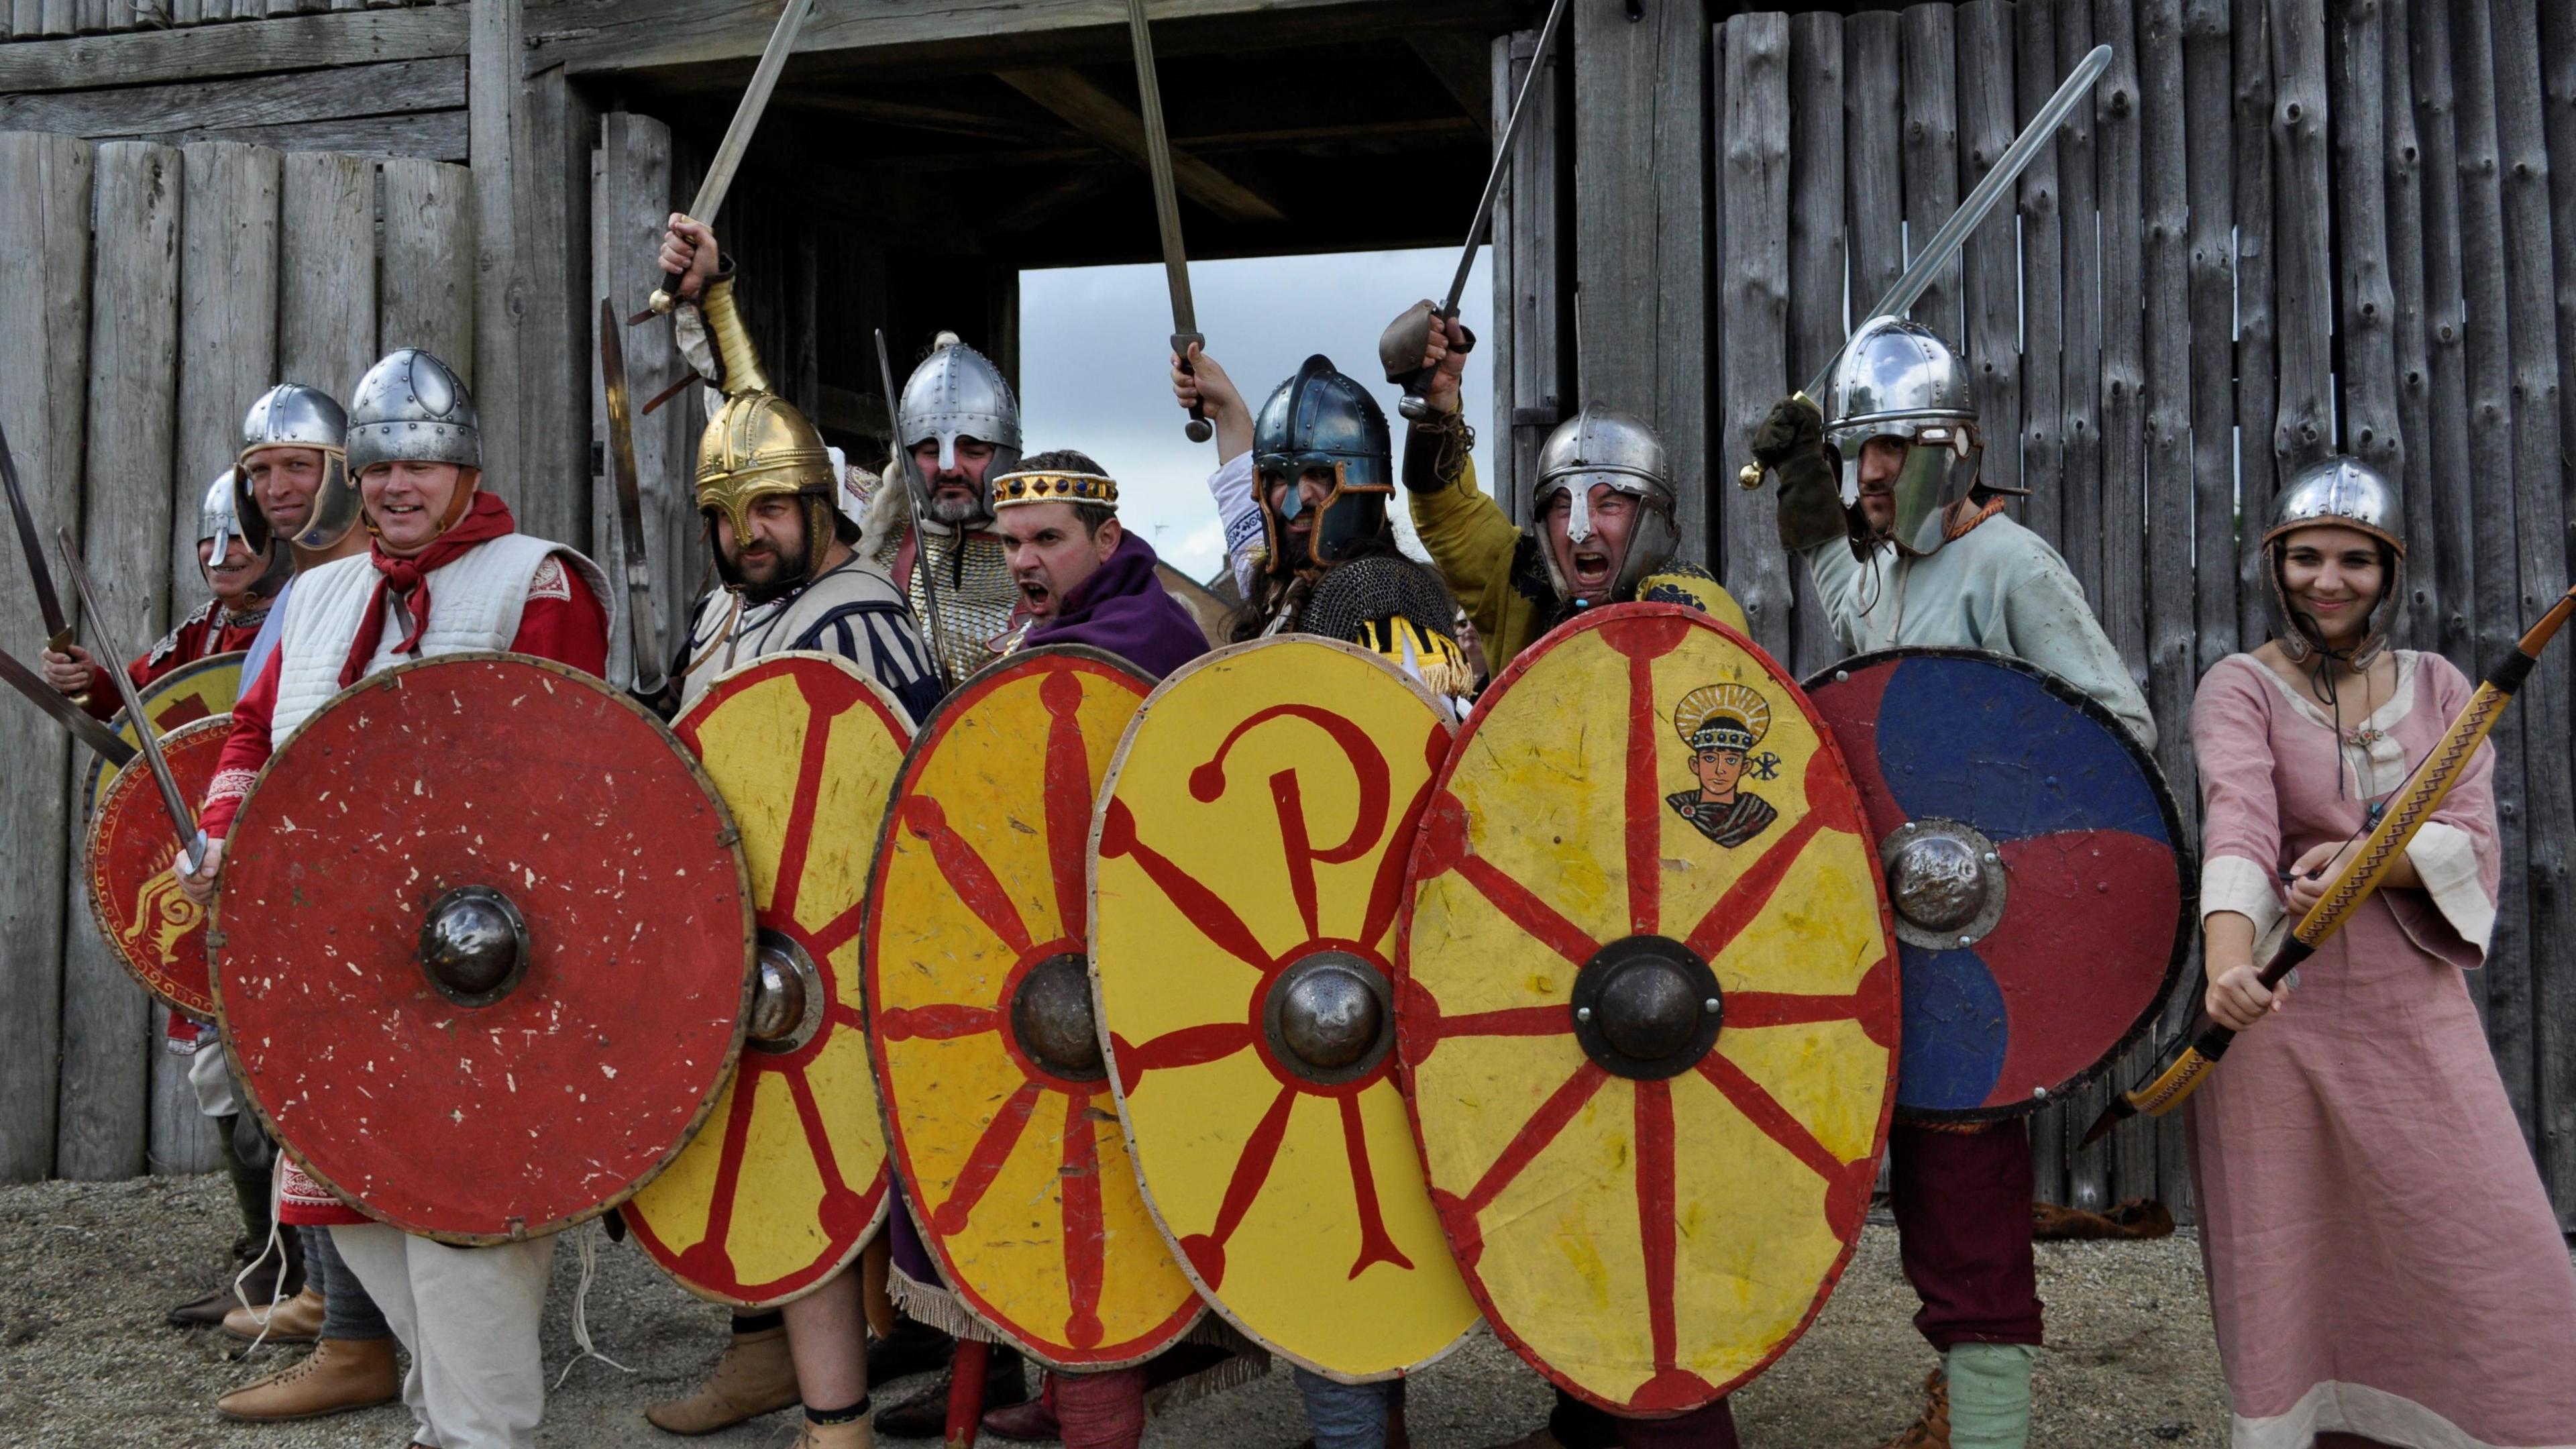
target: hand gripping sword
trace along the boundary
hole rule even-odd
[[[1936,274],[1960,253],[1970,233],[1984,220],[2069,114],[2082,102],[2110,64],[2113,47],[2103,43],[2089,53],[1937,231],[1875,306],[1859,316],[1863,322],[1884,315],[1902,315],[1930,284]],[[1850,342],[1848,336],[1796,397],[1820,408],[1815,400],[1824,390]],[[1738,473],[1739,485],[1748,490],[1760,488],[1765,473],[1762,463],[1747,463]]]
[[[599,339],[606,418],[608,456],[617,497],[629,606],[632,691],[639,699],[652,700],[662,695],[668,686],[660,622],[653,603],[637,466],[634,449],[625,358],[611,300],[604,298],[600,302]]]
[[[46,650],[67,654],[76,642],[75,632],[69,625],[43,555],[39,535],[22,490],[20,478],[4,432],[0,434],[0,485],[4,485],[9,505],[29,571],[29,582],[49,635]]]
[[[1205,342],[1197,328],[1178,211],[1173,167],[1159,97],[1159,88],[1144,0],[1126,0],[1139,93],[1141,113],[1173,317],[1172,349],[1186,374],[1194,371],[1189,360],[1191,347]],[[1207,442],[1213,431],[1198,403],[1192,403],[1184,432],[1192,442]]]
[[[813,0],[788,0],[759,59],[751,79],[686,216],[704,224],[719,211],[750,140],[757,127],[795,40],[813,5]],[[665,286],[651,294],[647,308],[628,320],[631,326],[671,312],[677,304],[682,273],[668,273]]]
[[[2435,813],[2557,633],[2576,610],[2576,588],[2571,588],[2486,675],[2444,735],[2389,803],[2370,832],[2349,855],[2323,893],[2257,975],[2263,987],[2271,989],[2343,927],[2380,886],[2388,864],[2403,855],[2411,839]],[[2180,1040],[2189,1044],[2149,1082],[2115,1097],[2079,1144],[2088,1146],[2109,1133],[2122,1120],[2140,1114],[2163,1116],[2191,1095],[2208,1078],[2238,1032],[2218,1024],[2204,1010]]]
[[[144,709],[126,669],[112,665],[104,671],[113,679],[127,717],[133,724],[142,756],[150,769],[180,841],[178,874],[184,877],[196,875],[209,846],[159,747],[158,735]],[[92,593],[68,531],[58,531],[58,546],[84,606],[85,616],[113,662],[127,657],[111,635],[105,616]]]
[[[1531,102],[1549,62],[1551,48],[1568,0],[1555,0],[1541,27],[1526,75],[1516,95],[1444,302],[1434,311],[1427,302],[1410,309],[1387,329],[1379,345],[1388,381],[1403,387],[1398,412],[1411,421],[1427,415],[1429,407],[1425,394],[1432,372],[1420,365],[1433,323],[1456,318],[1474,263],[1485,240]],[[1472,350],[1474,338],[1470,333],[1459,351]]]

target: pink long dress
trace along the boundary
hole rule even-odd
[[[2341,1432],[2424,1449],[2576,1445],[2576,1271],[2502,1087],[2462,972],[2480,965],[2494,919],[2498,873],[2490,749],[2486,747],[2408,850],[2425,888],[2380,892],[2306,963],[2284,1010],[2241,1036],[2186,1109],[2205,1263],[2238,1449],[2306,1449],[2317,1434]],[[2223,659],[2200,683],[2191,723],[2205,806],[2202,912],[2239,911],[2258,925],[2260,961],[2287,927],[2278,872],[2311,846],[2352,835],[2370,804],[2396,790],[2470,696],[2473,685],[2439,655],[2400,652],[2397,687],[2385,705],[2338,736],[2326,714],[2249,654]]]

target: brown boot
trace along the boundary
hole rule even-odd
[[[1946,1380],[1941,1370],[1935,1369],[1925,1380],[1926,1404],[1919,1419],[1887,1444],[1884,1449],[1950,1449],[1950,1417]]]
[[[324,1300],[318,1291],[308,1286],[300,1293],[272,1307],[263,1300],[249,1306],[237,1305],[225,1316],[221,1326],[227,1335],[247,1342],[261,1340],[264,1328],[266,1343],[299,1343],[319,1340],[324,1319]]]
[[[225,1419],[254,1422],[300,1420],[373,1407],[398,1399],[401,1385],[393,1338],[363,1340],[320,1340],[311,1354],[283,1370],[221,1397],[216,1410]]]
[[[701,1435],[715,1432],[757,1416],[799,1404],[798,1386],[784,1327],[754,1333],[733,1335],[706,1381],[689,1397],[649,1406],[645,1417],[657,1428],[679,1435]]]
[[[243,1237],[232,1244],[231,1261],[219,1284],[208,1293],[168,1310],[166,1321],[177,1329],[220,1326],[229,1312],[239,1307],[243,1299],[263,1307],[280,1293],[280,1279],[284,1277],[283,1292],[289,1297],[302,1288],[300,1237],[290,1229],[281,1236],[281,1251],[270,1251],[264,1238]],[[241,1276],[237,1296],[235,1276]]]

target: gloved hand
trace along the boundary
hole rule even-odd
[[[1852,534],[1852,521],[1843,505],[1835,475],[1839,463],[1825,439],[1823,414],[1816,404],[1800,395],[1779,400],[1753,434],[1751,445],[1756,458],[1778,475],[1780,482],[1777,506],[1779,535],[1784,548],[1794,553]]]
[[[1824,444],[1824,421],[1820,408],[1801,394],[1778,401],[1752,435],[1751,446],[1756,459],[1768,467],[1779,470],[1793,458],[1803,454],[1821,457]]]

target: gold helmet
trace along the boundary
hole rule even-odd
[[[826,443],[812,423],[772,390],[732,301],[732,278],[720,278],[708,286],[702,311],[721,359],[724,400],[710,418],[699,442],[695,499],[711,530],[719,515],[730,522],[737,539],[748,537],[750,508],[761,496],[790,495],[804,499],[807,580],[820,574],[836,525],[839,482]],[[718,551],[719,570],[729,584],[739,582]]]

